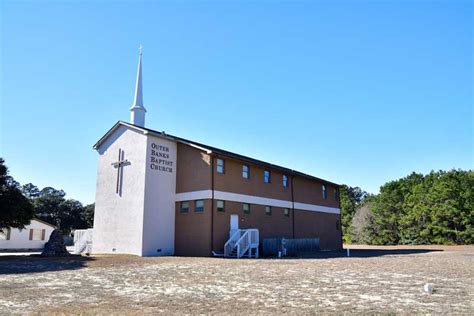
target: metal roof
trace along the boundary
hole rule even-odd
[[[258,165],[265,168],[277,170],[289,175],[298,176],[309,179],[318,181],[337,186],[341,186],[339,184],[310,175],[295,170],[280,166],[256,159],[238,154],[218,148],[189,140],[147,128],[138,126],[123,121],[119,121],[92,147],[97,150],[106,139],[121,125],[141,131],[145,134],[150,134],[162,138],[186,144],[200,149],[209,153],[213,153],[219,156],[226,157]]]

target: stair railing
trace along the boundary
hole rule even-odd
[[[236,243],[237,251],[237,258],[241,258],[245,253],[248,250],[250,242],[249,240],[250,236],[249,232],[246,230],[245,232]]]
[[[252,255],[252,249],[255,249],[254,256],[258,258],[259,234],[258,229],[237,229],[231,236],[224,246],[224,256],[227,257],[233,256],[240,258],[244,256],[248,251],[249,259]]]
[[[224,246],[224,256],[226,257],[230,256],[230,255],[235,247],[236,242],[240,239],[241,234],[241,230],[236,230],[231,236]]]
[[[74,253],[76,254],[80,254],[84,252],[89,253],[91,252],[92,248],[92,236],[93,230],[91,229],[85,229],[83,230],[76,230],[74,233]]]
[[[244,256],[247,251],[248,251],[248,255],[250,259],[251,255],[251,249],[255,249],[258,248],[259,242],[259,234],[258,229],[246,229],[244,235],[243,233],[237,242],[236,241],[237,254],[237,258],[240,258]],[[255,254],[257,257],[258,250],[256,250]]]

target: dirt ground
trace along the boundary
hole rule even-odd
[[[344,257],[343,253],[323,252],[309,258],[299,259],[239,259],[166,257],[162,258],[142,258],[130,256],[117,256],[77,257],[66,259],[50,259],[22,256],[0,256],[0,314],[36,312],[77,313],[111,313],[126,314],[141,313],[194,314],[203,313],[232,314],[315,313],[319,312],[336,313],[344,312],[365,313],[371,312],[386,313],[453,313],[474,314],[474,246],[443,247],[439,246],[388,247],[351,246],[351,258]],[[435,293],[431,294],[423,292],[423,285],[428,282],[434,284]]]

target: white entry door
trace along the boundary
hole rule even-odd
[[[229,239],[235,231],[239,229],[239,216],[235,214],[231,214],[230,217],[230,226]]]

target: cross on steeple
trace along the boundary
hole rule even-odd
[[[123,174],[123,167],[131,164],[128,160],[124,159],[124,152],[123,150],[119,148],[118,161],[112,163],[112,164],[117,170],[116,191],[116,192],[120,197],[122,194]]]

